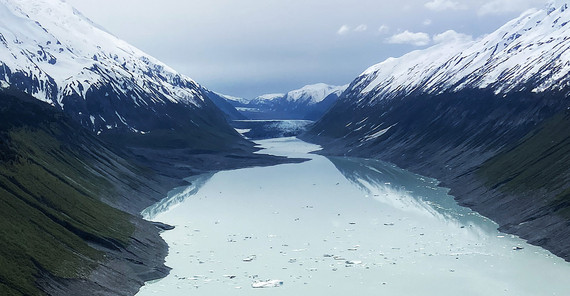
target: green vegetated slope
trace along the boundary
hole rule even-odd
[[[526,136],[513,147],[488,160],[477,173],[485,180],[487,187],[506,193],[524,197],[529,192],[535,192],[532,196],[544,200],[545,206],[549,207],[553,213],[559,214],[570,220],[570,111],[566,110],[555,115]]]
[[[93,248],[90,244],[109,249],[122,248],[127,244],[134,228],[130,221],[131,216],[100,201],[99,196],[114,188],[104,173],[88,168],[95,152],[104,150],[98,142],[60,114],[24,95],[1,91],[0,97],[0,295],[38,295],[42,294],[36,282],[37,277],[47,276],[66,279],[86,277],[95,266],[97,261],[102,260],[104,253]]]

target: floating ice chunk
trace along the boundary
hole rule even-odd
[[[257,281],[252,283],[252,288],[269,288],[280,287],[282,286],[284,282],[280,280],[268,280],[266,281]]]
[[[256,259],[256,255],[252,255],[248,257],[243,259],[244,262],[250,262]]]

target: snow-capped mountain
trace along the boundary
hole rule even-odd
[[[244,98],[227,95],[219,93],[215,93],[219,96],[225,99],[226,101],[231,102],[233,103],[231,104],[247,104],[250,100]]]
[[[415,51],[398,58],[391,58],[369,68],[353,81],[337,105],[338,109],[342,108],[355,110],[344,115],[346,122],[335,118],[330,120],[344,126],[340,127],[346,133],[367,133],[359,140],[364,142],[374,140],[398,124],[398,119],[387,120],[395,108],[388,112],[381,111],[382,116],[367,117],[371,106],[380,105],[386,106],[396,99],[398,105],[401,100],[416,97],[420,99],[443,95],[460,97],[467,97],[466,93],[481,92],[489,92],[498,97],[512,94],[529,93],[526,97],[547,92],[561,92],[568,93],[570,84],[570,11],[567,1],[553,1],[546,8],[529,10],[492,33],[478,40],[471,40],[452,31],[442,34],[447,41],[424,50]],[[323,130],[333,129],[322,125]]]
[[[0,80],[37,98],[63,110],[85,126],[96,132],[104,132],[111,129],[122,129],[144,133],[156,127],[169,128],[181,124],[181,118],[174,118],[181,108],[189,114],[201,109],[203,113],[216,112],[197,83],[102,29],[65,2],[60,0],[0,0]],[[183,120],[187,122],[193,120],[191,116]]]
[[[335,86],[319,83],[320,84],[308,85],[300,89],[294,90],[284,94],[279,93],[262,95],[246,102],[242,100],[231,100],[232,104],[241,112],[248,117],[252,119],[300,119],[315,120],[320,118],[340,96],[348,86]]]
[[[467,88],[492,88],[497,94],[523,90],[529,88],[536,93],[555,88],[560,89],[570,85],[570,12],[566,1],[553,1],[543,10],[531,9],[494,32],[478,40],[472,41],[452,31],[441,34],[443,42],[428,49],[412,52],[399,58],[391,58],[368,69],[355,80],[350,87],[349,92],[370,103],[376,100],[387,99],[416,92],[436,94],[446,91],[457,91]]]
[[[322,83],[318,83],[320,84],[308,85],[300,89],[291,91],[286,94],[286,99],[289,101],[302,102],[306,102],[310,105],[312,104],[316,104],[323,101],[327,97],[332,94],[339,96],[345,91],[348,85],[339,86],[335,86],[329,85]]]
[[[267,94],[257,97],[249,102],[262,102],[269,101],[282,100],[290,102],[295,102],[299,104],[313,105],[321,102],[327,97],[332,94],[339,96],[349,85],[339,86],[335,86],[329,85],[322,83],[317,83],[319,84],[307,85],[299,89],[290,91],[285,94]]]
[[[424,50],[415,51],[398,58],[392,58],[371,67],[354,80],[338,101],[303,137],[324,146],[324,153],[382,159],[420,174],[436,178],[448,187],[459,201],[501,224],[501,230],[516,234],[570,260],[568,218],[561,219],[569,204],[568,197],[570,170],[566,156],[568,149],[567,132],[570,128],[570,0],[551,2],[546,8],[529,10],[492,33],[477,40],[470,40],[459,34],[449,31],[440,36],[445,42]]]
[[[285,97],[286,95],[287,94],[279,93],[274,93],[270,94],[267,94],[261,95],[257,97],[250,101],[249,102],[253,101],[257,101],[261,102],[270,101]]]

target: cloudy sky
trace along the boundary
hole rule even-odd
[[[336,85],[348,84],[368,67],[390,57],[397,57],[407,52],[431,46],[445,35],[439,35],[449,30],[477,38],[496,29],[525,10],[534,7],[543,8],[548,0],[401,0],[397,1],[379,0],[239,0],[66,0],[85,15],[114,34],[157,58],[212,90],[231,95],[249,98],[266,93],[285,92],[313,83],[323,82]]]

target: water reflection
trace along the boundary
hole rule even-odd
[[[147,208],[141,213],[144,219],[151,221],[159,214],[170,210],[183,202],[188,198],[196,194],[216,173],[207,173],[199,175],[190,177],[183,179],[190,184],[185,186],[179,187],[172,190],[168,193],[167,197],[152,206]]]
[[[153,218],[176,228],[161,234],[171,249],[165,263],[173,269],[169,276],[159,282],[146,285],[137,295],[143,296],[196,294],[202,296],[269,294],[273,296],[306,295],[411,295],[440,296],[511,295],[524,296],[547,295],[568,295],[567,280],[570,276],[569,265],[540,248],[525,244],[522,240],[497,232],[495,224],[465,208],[458,206],[444,188],[437,187],[437,181],[413,174],[379,161],[352,158],[329,158],[306,154],[319,148],[294,139],[276,139],[263,142],[263,152],[286,156],[312,158],[307,162],[220,172],[188,179],[192,186],[174,191],[162,202],[146,211],[148,217],[167,210]],[[251,285],[259,280],[279,280],[284,282],[283,286],[260,291]]]
[[[439,182],[435,179],[424,177],[402,169],[392,164],[377,160],[345,157],[327,157],[345,178],[375,199],[400,210],[409,211],[431,216],[438,219],[445,220],[449,223],[457,223],[459,227],[477,227],[486,232],[495,232],[497,225],[486,218],[481,216],[469,209],[458,205],[452,196],[448,195],[449,190],[438,186]]]

